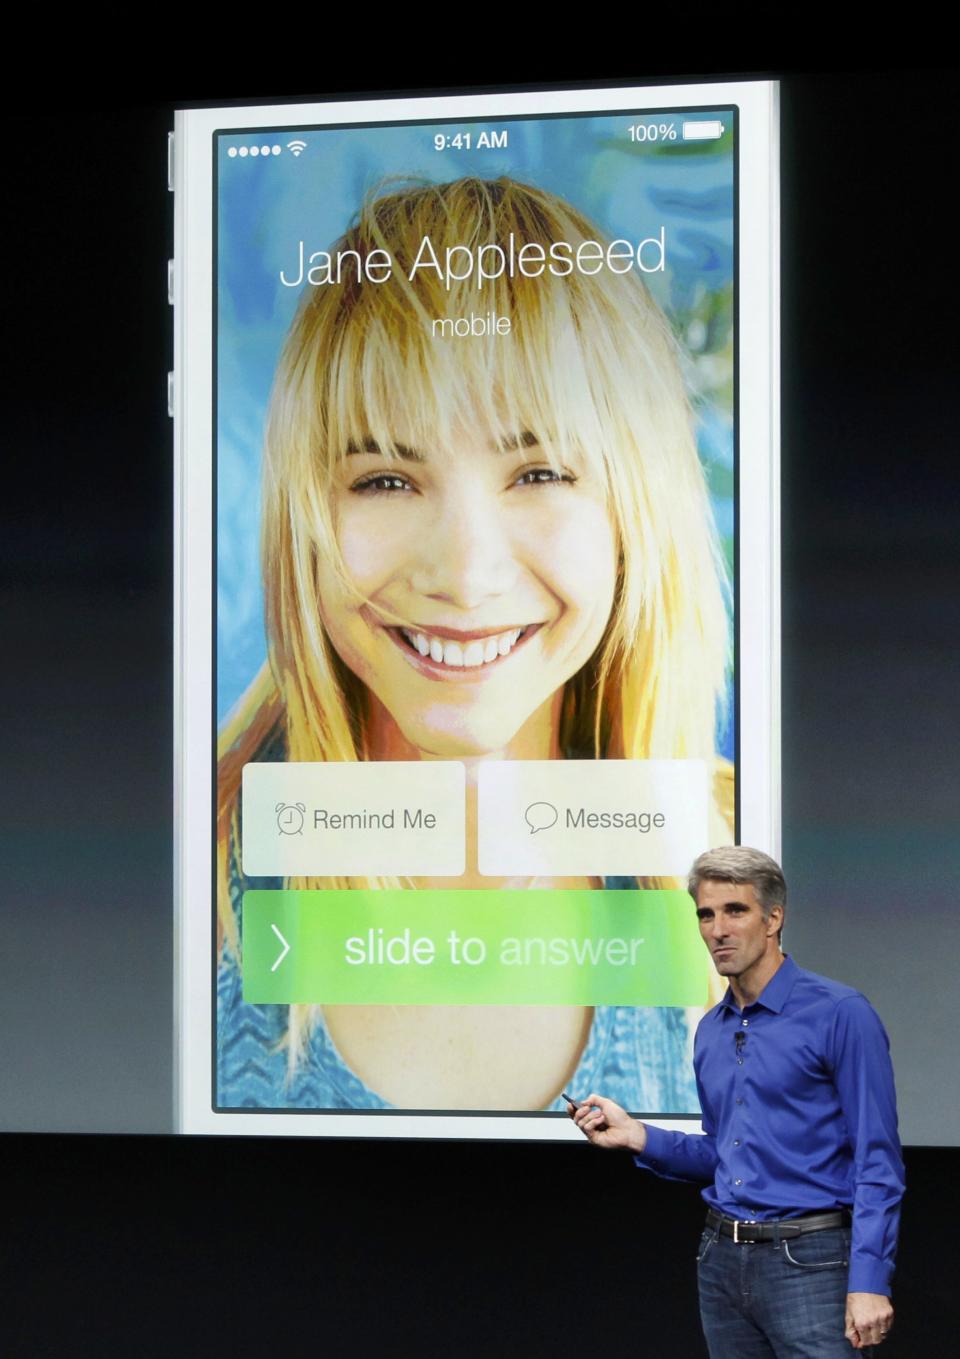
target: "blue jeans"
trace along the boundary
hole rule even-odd
[[[812,1232],[779,1241],[740,1245],[710,1226],[703,1233],[697,1258],[701,1321],[711,1359],[853,1359],[854,1354],[869,1355],[873,1350],[854,1351],[844,1334],[850,1233],[842,1228]]]

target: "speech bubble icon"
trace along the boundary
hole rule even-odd
[[[554,805],[544,801],[538,801],[528,805],[524,812],[524,816],[532,834],[552,827],[558,821],[558,811]]]

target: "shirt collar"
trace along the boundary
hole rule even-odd
[[[762,991],[754,1004],[759,1005],[775,1013],[779,1014],[787,1000],[799,974],[800,969],[790,956],[786,955],[782,963]],[[740,1010],[733,996],[732,990],[728,987],[725,995],[719,1006],[739,1015]]]

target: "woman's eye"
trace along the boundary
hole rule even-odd
[[[355,493],[368,495],[389,494],[400,492],[409,492],[414,489],[409,480],[401,475],[393,473],[379,473],[359,479],[349,489]]]
[[[573,484],[577,478],[563,469],[557,469],[549,466],[525,469],[517,478],[513,485],[567,484]]]

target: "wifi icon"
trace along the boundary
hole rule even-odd
[[[306,142],[299,140],[294,140],[287,144],[287,149],[291,151],[294,156],[298,157],[307,146]]]

